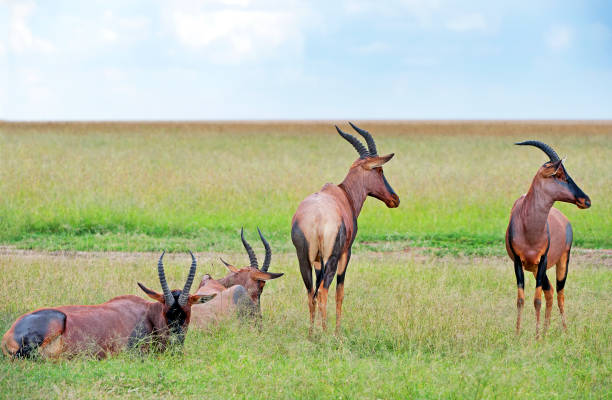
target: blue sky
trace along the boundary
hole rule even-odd
[[[612,119],[612,3],[604,1],[483,1],[407,0],[375,1],[347,0],[317,2],[228,0],[208,1],[0,1],[0,120],[43,120],[300,119]]]

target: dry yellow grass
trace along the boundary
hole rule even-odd
[[[162,247],[177,249],[226,250],[235,248],[237,230],[244,224],[250,232],[259,224],[279,248],[291,249],[288,232],[290,219],[299,201],[328,182],[340,182],[356,155],[352,148],[335,133],[332,122],[115,123],[0,124],[0,193],[0,241],[33,248],[100,250],[156,250]],[[375,122],[359,123],[374,134],[381,153],[396,152],[396,157],[384,168],[389,181],[403,201],[398,209],[389,210],[376,200],[368,200],[360,220],[360,240],[382,244],[397,240],[409,245],[458,248],[463,251],[482,248],[500,250],[510,208],[516,198],[527,190],[532,178],[545,156],[536,149],[513,147],[514,141],[537,138],[552,144],[566,160],[568,171],[593,201],[593,207],[585,212],[566,204],[558,205],[574,224],[578,246],[611,248],[612,230],[612,190],[612,122]]]

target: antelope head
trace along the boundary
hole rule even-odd
[[[260,237],[265,247],[265,258],[261,270],[258,265],[258,261],[252,248],[244,237],[244,230],[241,228],[241,239],[250,261],[250,265],[242,268],[238,268],[222,259],[221,260],[226,267],[231,272],[227,276],[223,278],[224,284],[228,288],[234,285],[242,285],[247,291],[253,302],[258,305],[262,291],[267,281],[281,277],[284,273],[273,273],[268,271],[271,259],[271,250],[269,244],[259,229],[257,228]]]
[[[527,141],[514,144],[521,145],[528,145],[536,147],[543,151],[549,157],[549,161],[542,165],[539,169],[533,182],[536,186],[548,196],[555,201],[560,201],[575,204],[578,208],[583,209],[589,208],[591,204],[590,198],[579,188],[570,176],[564,166],[563,161],[551,147],[539,141]]]
[[[161,294],[150,289],[138,282],[139,287],[152,299],[162,304],[162,316],[168,328],[169,335],[177,339],[181,345],[184,341],[191,315],[191,305],[205,303],[215,297],[217,294],[207,295],[192,295],[189,293],[195,276],[197,265],[195,257],[190,251],[192,262],[187,280],[184,286],[183,290],[170,290],[167,283],[164,271],[163,261],[164,251],[160,257],[158,263],[158,274],[163,293]]]
[[[382,166],[390,160],[394,155],[394,153],[382,156],[378,155],[375,141],[368,131],[364,130],[349,122],[355,131],[364,138],[367,144],[367,148],[355,137],[342,131],[337,125],[336,128],[339,134],[346,140],[351,143],[358,153],[359,157],[351,166],[348,177],[354,181],[360,182],[366,195],[379,199],[389,208],[395,208],[399,206],[400,200],[398,196],[385,178]]]

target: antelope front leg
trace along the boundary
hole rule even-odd
[[[544,279],[546,276],[546,270],[547,258],[545,254],[541,259],[538,265],[536,276],[536,287],[534,299],[534,305],[536,313],[536,339],[540,339],[540,313],[542,302],[542,295]]]
[[[524,287],[524,274],[521,260],[515,255],[515,273],[517,281],[517,286],[518,290],[517,297],[517,311],[516,334],[520,334],[521,318],[525,300]]]
[[[539,329],[540,331],[540,314],[542,301],[541,296],[542,298],[542,287],[537,287],[535,292],[534,301],[534,305],[536,317],[536,339],[540,339]]]
[[[544,276],[543,289],[546,303],[545,316],[544,328],[543,333],[545,335],[550,325],[553,301],[553,289],[546,275]]]

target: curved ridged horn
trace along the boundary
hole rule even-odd
[[[166,305],[170,308],[174,303],[174,298],[168,286],[165,276],[163,262],[163,258],[165,253],[165,249],[161,255],[158,262],[158,274],[164,297]]]
[[[190,250],[189,252],[191,256],[192,261],[188,277],[184,287],[179,297],[178,302],[181,307],[186,305],[189,297],[189,293],[196,273],[197,264],[196,259],[192,252]]]
[[[244,230],[245,229],[241,228],[241,238],[243,245],[246,250],[249,257],[250,262],[250,266],[254,268],[259,269],[258,262],[254,252],[252,248],[246,240],[245,241],[244,234]]]
[[[225,266],[228,267],[231,265],[231,264],[227,262],[220,257],[220,259]]]
[[[361,159],[367,158],[369,155],[368,151],[359,140],[355,137],[351,135],[344,132],[336,125],[335,127],[340,135],[341,136],[346,140],[353,145],[353,146],[357,151],[358,152]]]
[[[266,272],[267,272],[270,264],[271,258],[271,250],[269,244],[263,235],[258,227],[257,228],[258,232],[261,239],[264,245],[265,249],[265,257],[261,271]]]
[[[351,122],[349,120],[349,123],[353,129],[363,137],[367,143],[369,155],[370,157],[374,157],[378,156],[375,142],[373,138],[369,132],[358,127]]]
[[[548,145],[542,142],[533,140],[529,140],[529,141],[520,142],[514,144],[519,145],[530,145],[536,147],[540,149],[549,157],[552,162],[561,160],[560,159],[560,158],[556,152]]]

